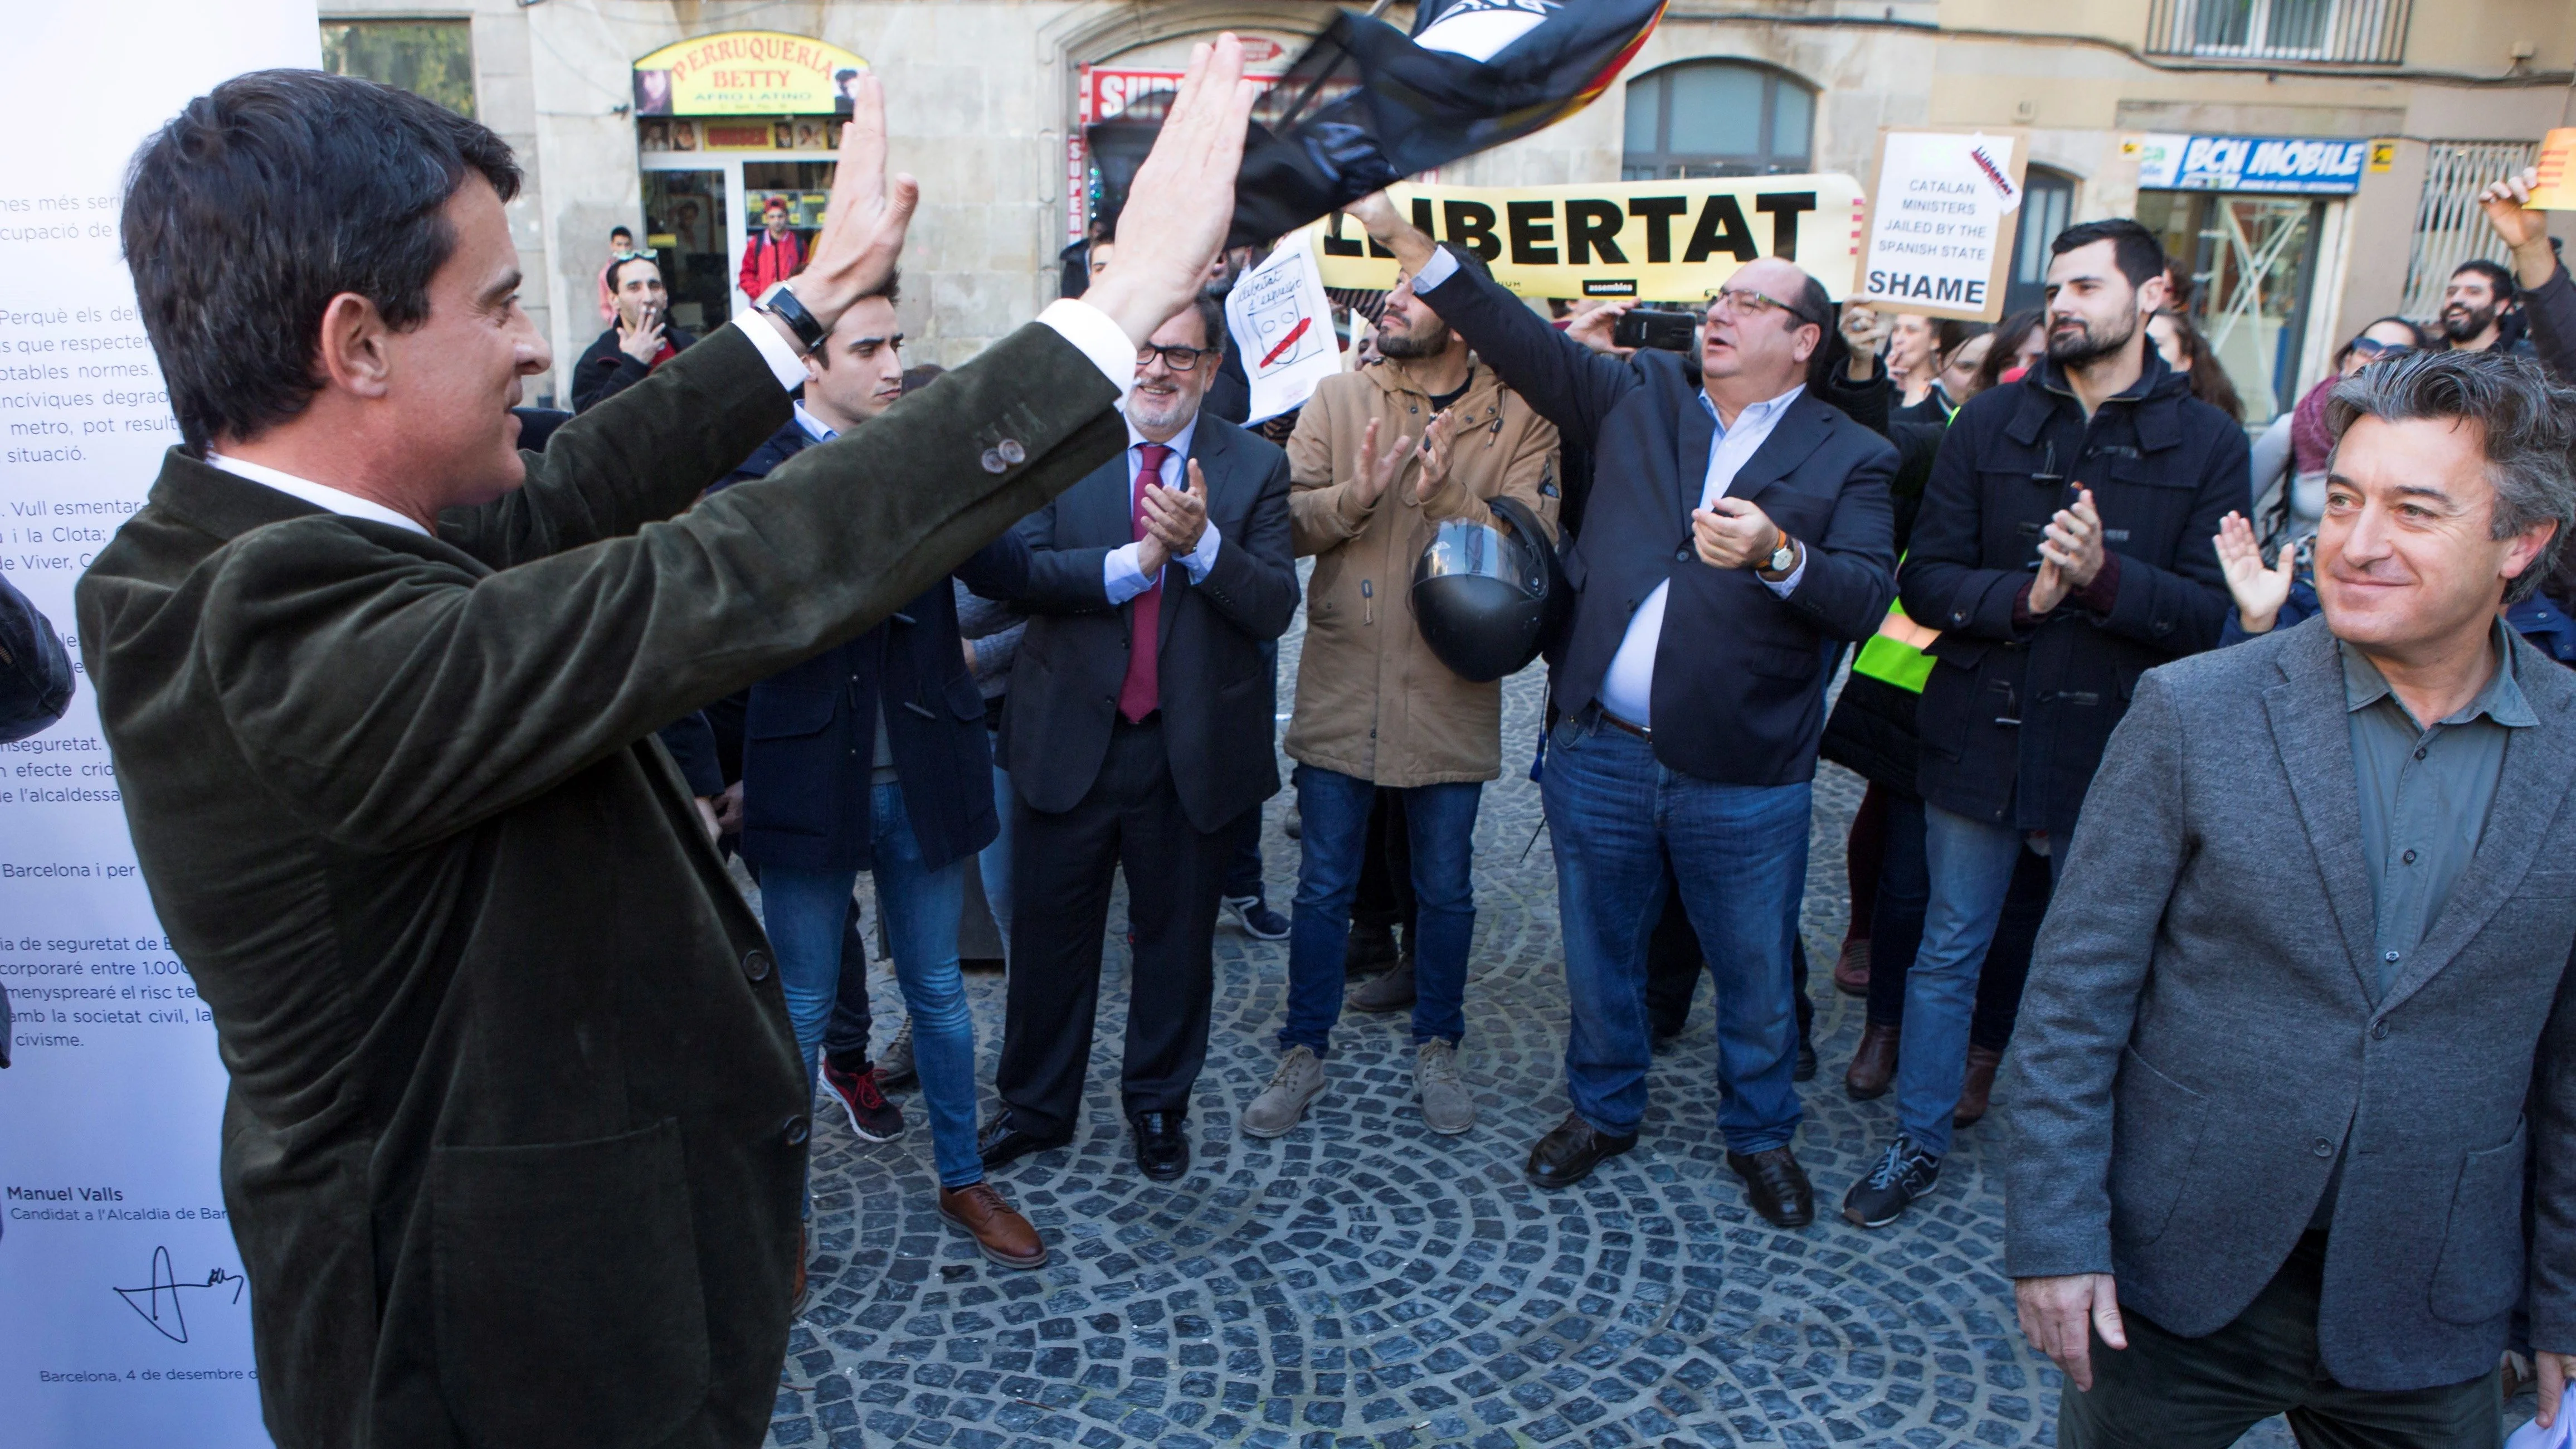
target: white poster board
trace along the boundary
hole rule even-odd
[[[1872,169],[1861,281],[1852,297],[1889,311],[1994,322],[2001,317],[2026,164],[2027,136],[2016,131],[1971,132],[1889,128],[1881,132],[1878,162]]]
[[[1339,344],[1317,263],[1316,244],[1321,229],[1311,225],[1283,239],[1261,264],[1244,274],[1227,295],[1225,314],[1251,389],[1247,422],[1256,424],[1303,405],[1323,379],[1341,371]]]
[[[85,675],[65,720],[0,752],[0,975],[16,1005],[11,1067],[0,1076],[0,1441],[30,1449],[149,1444],[215,1449],[264,1444],[240,1260],[221,1202],[216,1165],[225,1081],[209,1019],[165,943],[139,875]],[[12,6],[11,45],[53,59],[0,90],[0,133],[17,139],[0,156],[0,566],[60,630],[78,660],[71,589],[94,553],[143,499],[176,432],[116,241],[122,172],[141,141],[193,97],[245,69],[320,63],[314,0],[133,0],[117,13],[115,44],[101,45],[96,15],[74,5]]]

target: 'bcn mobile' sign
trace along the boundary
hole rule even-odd
[[[2140,162],[2140,188],[2271,193],[2348,194],[2358,189],[2370,148],[2368,140],[2147,133],[2129,142]]]

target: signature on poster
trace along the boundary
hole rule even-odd
[[[228,1290],[229,1301],[239,1304],[247,1278],[218,1267],[210,1270],[204,1282],[178,1282],[167,1247],[156,1247],[152,1258],[148,1285],[141,1287],[116,1287],[113,1291],[159,1333],[177,1343],[190,1341],[184,1311],[185,1294]]]

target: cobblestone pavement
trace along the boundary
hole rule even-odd
[[[2057,1374],[2022,1346],[1999,1265],[2002,1208],[1992,1126],[1963,1132],[1935,1195],[1893,1229],[1868,1234],[1832,1215],[1843,1192],[1893,1130],[1892,1099],[1854,1104],[1838,1087],[1862,1014],[1824,978],[1846,917],[1839,838],[1860,793],[1857,778],[1828,767],[1818,784],[1804,933],[1815,962],[1821,1074],[1804,1088],[1807,1117],[1795,1144],[1816,1185],[1820,1222],[1803,1232],[1776,1232],[1751,1213],[1722,1159],[1709,992],[1701,992],[1690,1030],[1658,1058],[1640,1146],[1573,1190],[1547,1194],[1522,1181],[1526,1148],[1567,1111],[1560,1057],[1566,1022],[1549,851],[1527,767],[1542,681],[1534,669],[1508,685],[1505,778],[1486,790],[1477,837],[1478,915],[1462,1062],[1482,1120],[1466,1137],[1428,1134],[1413,1103],[1406,1018],[1348,1016],[1336,1036],[1327,1094],[1290,1135],[1267,1143],[1239,1133],[1237,1115],[1269,1078],[1284,998],[1287,947],[1219,927],[1212,1044],[1190,1118],[1194,1171],[1169,1187],[1137,1175],[1115,1093],[1126,959],[1113,933],[1086,1114],[1074,1145],[1015,1163],[996,1178],[1054,1245],[1051,1265],[1031,1274],[993,1269],[936,1216],[928,1136],[910,1092],[911,1132],[891,1145],[858,1143],[840,1112],[816,1106],[816,1291],[793,1337],[771,1433],[779,1446],[946,1445],[959,1449],[1251,1445],[1269,1449],[1760,1444],[1938,1446],[2051,1444]],[[971,977],[988,1119],[1002,1005],[998,978]],[[1271,802],[1264,845],[1272,903],[1286,907],[1298,850],[1279,830],[1287,797]],[[902,1010],[889,970],[874,966],[881,1034]],[[1293,697],[1295,638],[1283,649],[1282,710]],[[2244,1444],[2288,1446],[2276,1423]]]

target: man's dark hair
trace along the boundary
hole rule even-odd
[[[1203,328],[1203,346],[1218,353],[1220,361],[1228,333],[1223,298],[1202,293],[1193,298],[1190,310],[1198,316]]]
[[[611,265],[608,279],[611,292],[622,290],[622,273],[625,268],[639,264],[653,268],[657,276],[661,274],[658,261],[654,258],[639,255],[616,260]]]
[[[2154,233],[2133,219],[2115,218],[2076,224],[2060,232],[2051,244],[2051,256],[2059,256],[2106,239],[2114,244],[2115,266],[2134,288],[2165,273],[2167,262],[2165,251]]]
[[[2488,258],[2472,258],[2456,266],[2450,278],[2455,279],[2463,274],[2474,273],[2487,279],[2492,296],[2500,302],[2513,300],[2517,294],[2517,285],[2514,273],[2502,264]]]
[[[622,224],[612,227],[610,234],[611,238],[623,236],[632,241],[633,235],[632,229]]]
[[[890,304],[898,304],[900,295],[900,274],[897,268],[890,270],[881,285],[857,297],[854,301],[863,301],[873,297],[882,297]],[[817,364],[828,369],[831,364],[831,354],[828,343],[813,352],[812,356]]]
[[[2470,351],[2415,352],[2376,363],[2335,385],[2327,403],[2327,424],[2338,448],[2349,427],[2362,416],[2391,422],[2464,419],[2477,422],[2488,476],[2496,494],[2490,521],[2490,538],[2505,540],[2543,521],[2555,521],[2556,530],[2537,558],[2506,586],[2504,601],[2518,603],[2539,591],[2576,525],[2576,475],[2571,475],[2570,454],[2576,451],[2576,391],[2556,383],[2530,358],[2494,350]]]
[[[301,413],[320,386],[314,358],[325,306],[340,292],[362,295],[398,330],[426,321],[431,278],[448,260],[457,241],[442,209],[471,174],[483,177],[506,203],[517,194],[522,179],[509,147],[487,128],[413,94],[373,82],[308,70],[277,69],[242,74],[191,102],[140,149],[128,170],[119,231],[141,310],[187,449],[200,453],[216,437],[250,438]]]

